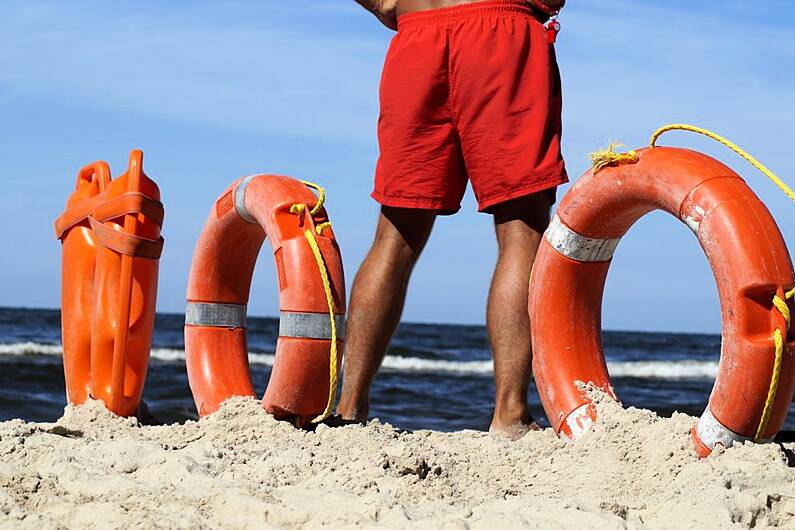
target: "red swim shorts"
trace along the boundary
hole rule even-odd
[[[478,2],[405,14],[398,19],[399,29],[387,53],[380,89],[381,111],[378,124],[380,154],[372,197],[387,206],[437,210],[441,213],[456,213],[470,179],[481,212],[505,201],[549,189],[554,199],[554,188],[568,180],[560,148],[561,126],[561,95],[560,78],[553,45],[549,43],[547,30],[523,0],[500,0]]]

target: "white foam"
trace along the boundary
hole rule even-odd
[[[675,361],[655,361],[615,362],[607,364],[611,377],[626,377],[668,379],[713,379],[717,376],[718,361],[685,360]],[[465,375],[491,375],[493,371],[492,361],[458,361],[440,360],[412,357],[386,356],[382,366],[384,370],[395,372],[441,373]],[[0,344],[0,355],[62,355],[62,349],[60,345],[26,342],[22,343]],[[151,351],[151,359],[167,362],[185,362],[185,351],[180,349],[156,348]],[[273,354],[259,353],[249,353],[250,364],[272,366],[275,358]]]
[[[44,344],[29,342],[22,343],[0,344],[0,355],[27,355],[31,354],[42,355],[62,355],[62,349],[60,345]]]
[[[680,361],[645,361],[608,363],[608,369],[611,377],[626,377],[672,379],[714,379],[718,373],[718,361],[682,360]]]

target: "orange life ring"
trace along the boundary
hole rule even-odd
[[[795,286],[792,262],[779,229],[765,206],[737,174],[720,162],[697,152],[678,148],[656,147],[638,151],[638,162],[586,173],[566,194],[542,242],[532,274],[528,307],[533,325],[534,375],[547,416],[558,435],[574,440],[587,431],[596,419],[595,409],[578,382],[591,383],[616,398],[608,373],[601,344],[601,302],[610,261],[620,239],[638,218],[653,210],[665,210],[684,222],[696,234],[712,268],[718,287],[722,316],[722,349],[717,378],[707,407],[691,433],[698,453],[705,457],[718,443],[727,447],[741,440],[767,441],[781,429],[791,403],[795,378],[795,336],[787,332],[777,373],[774,337],[777,330],[787,330],[782,313],[774,308],[773,298],[782,303],[784,290]],[[638,293],[638,301],[647,311],[650,301]]]
[[[55,222],[56,235],[62,242],[62,337],[67,398],[70,403],[80,404],[90,397],[102,400],[110,411],[123,416],[134,414],[139,405],[146,378],[155,314],[159,258],[164,244],[160,232],[164,216],[158,186],[143,173],[143,152],[134,149],[130,155],[127,172],[113,181],[107,162],[98,161],[84,167],[78,172],[75,190],[69,197],[66,210]]]
[[[330,411],[336,388],[335,376],[340,362],[334,353],[341,342],[344,327],[345,288],[341,255],[320,197],[316,198],[305,183],[286,176],[255,175],[240,179],[227,188],[214,205],[197,244],[188,281],[185,335],[186,361],[190,386],[199,414],[203,416],[216,411],[223,401],[233,396],[255,396],[249,370],[246,336],[246,311],[253,272],[261,245],[266,237],[270,239],[275,259],[279,286],[280,322],[275,361],[263,402],[264,409],[278,418],[295,418],[301,423]],[[332,340],[336,330],[336,345]]]

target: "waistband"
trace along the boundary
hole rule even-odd
[[[468,3],[446,7],[413,12],[404,14],[398,17],[398,30],[412,27],[433,26],[491,15],[526,15],[542,21],[549,17],[530,6],[526,0],[486,0],[484,1]]]

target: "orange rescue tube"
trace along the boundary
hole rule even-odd
[[[142,171],[142,151],[135,150],[131,153],[127,173],[112,181],[107,163],[97,162],[80,169],[75,191],[69,198],[66,211],[55,223],[57,237],[63,241],[62,274],[62,324],[65,374],[68,402],[78,404],[90,397],[102,400],[108,409],[121,416],[133,415],[138,408],[146,377],[154,323],[159,259],[163,243],[160,231],[163,219],[163,209],[158,188]]]
[[[84,402],[91,393],[90,363],[91,345],[91,323],[93,313],[94,279],[96,256],[96,241],[87,217],[81,215],[72,226],[63,230],[59,235],[62,242],[62,337],[64,356],[63,360],[68,403],[80,404]],[[90,202],[96,205],[96,199],[104,193],[111,179],[109,166],[106,162],[98,161],[81,168],[78,173],[75,190],[67,200],[67,212],[73,211]]]
[[[344,332],[345,288],[342,262],[338,246],[323,207],[323,191],[317,199],[305,183],[286,176],[254,175],[237,180],[217,199],[195,249],[188,284],[185,332],[186,361],[190,385],[199,414],[204,416],[218,410],[222,402],[233,396],[255,396],[249,370],[246,336],[246,312],[252,277],[259,251],[266,236],[270,239],[278,276],[280,311],[280,324],[274,365],[263,400],[264,409],[278,418],[295,418],[301,424],[311,419],[328,414],[333,403],[339,360],[336,355]]]
[[[532,274],[529,299],[529,313],[533,323],[534,377],[549,421],[560,436],[574,440],[584,434],[597,419],[595,409],[579,383],[591,383],[617,399],[610,380],[601,343],[601,308],[604,286],[611,259],[620,239],[643,214],[660,209],[677,217],[695,233],[709,261],[718,287],[722,317],[722,350],[717,376],[707,408],[692,431],[697,452],[704,457],[718,444],[727,447],[738,441],[768,441],[781,429],[791,402],[795,380],[795,337],[790,329],[777,359],[774,337],[777,330],[787,330],[787,323],[773,302],[775,296],[780,304],[795,284],[792,262],[779,229],[766,207],[734,170],[699,152],[678,148],[656,147],[637,151],[638,162],[585,173],[566,194],[542,242]]]

